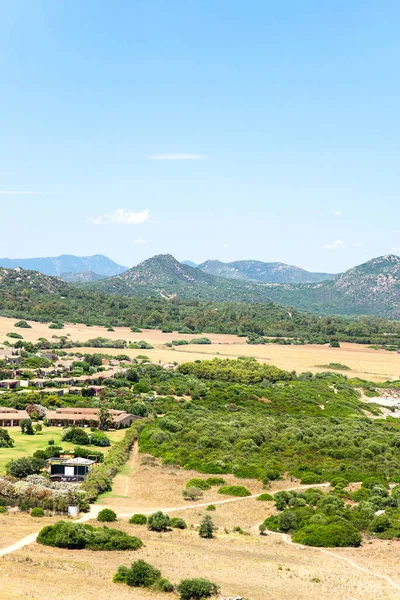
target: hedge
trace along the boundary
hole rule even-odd
[[[86,492],[88,502],[94,502],[101,493],[112,490],[112,480],[128,459],[131,449],[138,437],[139,430],[143,425],[143,419],[140,423],[136,422],[129,427],[126,432],[123,439],[119,442],[115,443],[105,457],[103,463],[95,465],[89,472],[88,476],[82,484],[81,489]]]

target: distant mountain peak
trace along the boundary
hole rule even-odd
[[[64,273],[79,273],[91,271],[102,276],[113,276],[124,272],[127,268],[116,263],[104,255],[98,254],[91,256],[86,256],[80,257],[73,255],[64,254],[56,257],[30,258],[12,259],[4,258],[0,258],[0,267],[9,268],[13,268],[20,267],[24,269],[37,271],[46,275],[55,276],[60,276]]]
[[[272,262],[268,263],[255,260],[241,260],[225,263],[219,260],[209,260],[197,266],[200,269],[209,274],[227,278],[262,283],[309,283],[333,279],[335,275],[324,273],[312,273],[298,267],[278,262]]]

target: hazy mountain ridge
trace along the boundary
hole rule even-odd
[[[209,260],[196,266],[200,269],[209,274],[227,278],[250,281],[261,283],[303,283],[316,282],[333,279],[336,275],[325,273],[314,273],[298,267],[278,262],[273,262],[269,263],[255,260],[242,260],[225,263],[218,260]]]
[[[61,273],[60,278],[65,282],[74,284],[79,283],[86,283],[94,281],[98,281],[103,279],[107,277],[107,276],[97,274],[92,271],[85,271],[84,272],[80,272],[76,273],[72,272]]]
[[[120,274],[127,270],[127,267],[119,265],[104,255],[97,254],[92,256],[80,257],[73,255],[62,255],[55,257],[31,258],[20,258],[16,259],[0,258],[0,267],[12,269],[19,267],[28,270],[37,271],[46,275],[53,276],[60,276],[64,273],[78,273],[90,271],[103,276],[112,276]]]

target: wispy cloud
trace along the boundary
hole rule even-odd
[[[141,238],[139,238],[133,241],[134,244],[146,244],[150,243],[150,240],[148,240]]]
[[[336,217],[340,217],[343,216],[343,212],[340,210],[335,210],[334,212],[333,210],[332,216]]]
[[[204,155],[187,153],[168,153],[170,154],[165,154],[151,155],[147,157],[150,160],[201,160],[206,158]]]
[[[130,210],[120,208],[108,213],[96,217],[91,220],[91,223],[97,225],[136,225],[145,223],[149,221],[149,210],[147,209],[137,212]]]
[[[327,243],[322,246],[324,249],[333,250],[352,247],[354,248],[363,246],[360,242],[346,242],[340,239],[338,239],[331,243]]]
[[[24,190],[0,190],[0,195],[38,195],[41,193],[37,192]]]

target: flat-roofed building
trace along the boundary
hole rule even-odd
[[[25,410],[18,410],[13,408],[7,407],[0,407],[0,427],[19,426],[22,420],[30,418],[28,414]]]

